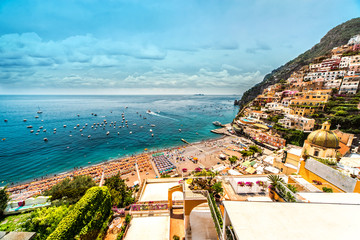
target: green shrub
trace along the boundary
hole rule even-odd
[[[47,239],[50,240],[61,240],[74,239],[77,235],[81,235],[81,239],[95,239],[103,224],[102,224],[109,216],[111,212],[111,197],[109,191],[107,187],[91,187],[86,193],[75,205],[73,209],[69,212],[65,218],[63,218],[55,230]]]
[[[55,185],[50,189],[44,192],[44,195],[49,196],[51,196],[51,200],[61,199],[65,197],[66,198],[68,202],[73,203],[77,202],[85,193],[88,189],[94,186],[95,186],[95,182],[93,180],[90,176],[83,175],[81,176],[76,176],[71,180],[67,178]]]
[[[180,237],[176,235],[174,235],[173,238],[173,240],[180,240]]]
[[[333,189],[332,188],[324,187],[322,188],[323,192],[333,193]]]
[[[66,206],[67,205],[63,205],[58,207],[51,207],[38,209],[33,211],[30,216],[29,220],[25,222],[23,226],[27,231],[32,232],[37,232],[37,235],[35,239],[39,239],[40,240],[45,239],[54,231],[61,220],[68,214],[70,207]]]

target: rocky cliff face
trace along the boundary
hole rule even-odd
[[[286,79],[290,76],[292,72],[298,70],[305,65],[309,64],[315,58],[323,55],[327,53],[335,47],[346,44],[352,36],[360,33],[360,18],[355,18],[337,26],[329,31],[321,40],[320,42],[310,49],[284,65],[274,70],[270,73],[265,76],[262,82],[258,83],[253,87],[245,92],[242,97],[237,103],[241,106],[251,101],[265,89],[265,88],[278,82],[282,79]]]

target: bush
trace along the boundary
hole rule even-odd
[[[0,217],[3,213],[3,212],[5,209],[9,200],[9,196],[7,192],[6,191],[6,187],[4,187],[4,188],[0,190]]]
[[[332,188],[324,187],[322,188],[323,192],[333,193],[333,189]]]
[[[180,240],[180,237],[176,235],[174,235],[173,238],[173,240]]]
[[[24,223],[23,227],[30,232],[37,232],[36,239],[40,240],[45,239],[54,231],[61,220],[68,214],[70,207],[65,205],[61,205],[63,206],[55,207],[43,208],[35,210],[31,212],[30,219]]]
[[[73,209],[69,212],[65,218],[63,218],[55,230],[47,239],[50,240],[62,240],[73,239],[77,236],[80,236],[81,239],[95,239],[99,232],[104,222],[109,216],[111,212],[111,196],[107,187],[91,187],[86,193],[75,205]]]
[[[88,189],[94,186],[95,186],[95,182],[93,180],[90,176],[83,175],[81,176],[75,176],[72,181],[68,178],[67,178],[55,185],[50,189],[44,192],[44,195],[49,196],[51,196],[51,201],[58,199],[66,198],[68,202],[73,203],[77,202],[85,193]]]

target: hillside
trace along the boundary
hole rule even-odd
[[[292,72],[298,70],[305,65],[309,64],[311,60],[317,57],[321,56],[325,54],[335,47],[342,45],[347,43],[350,38],[354,35],[360,33],[360,18],[355,18],[337,26],[329,31],[320,41],[321,42],[317,44],[310,49],[284,65],[274,70],[270,73],[265,76],[262,82],[259,83],[245,92],[242,97],[238,104],[241,108],[245,104],[251,101],[265,89],[265,88],[278,82],[282,79],[286,79],[290,76]]]

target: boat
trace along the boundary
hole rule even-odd
[[[150,129],[150,133],[151,132],[154,130]]]
[[[46,142],[49,140],[46,138],[42,139]]]
[[[41,112],[40,107],[38,107],[39,109],[37,112],[37,114],[42,114],[42,110]]]
[[[152,111],[151,110],[147,110],[146,113],[151,114],[152,114]]]
[[[8,120],[6,119],[4,119],[4,122],[8,122]]]
[[[183,130],[179,129],[179,133],[180,132]]]
[[[130,134],[132,134],[132,131],[130,131]]]
[[[94,114],[94,116],[97,116],[97,114]]]
[[[64,128],[66,128],[66,125],[63,125]]]
[[[46,132],[46,129],[44,129],[43,132]]]
[[[28,125],[30,126],[27,126],[27,128],[33,128],[32,125]]]
[[[154,134],[152,134],[152,137],[154,137]]]
[[[108,130],[106,134],[109,135],[110,133]]]
[[[91,135],[88,135],[88,138],[91,138]]]
[[[54,128],[54,132],[55,131],[58,129]]]
[[[218,126],[222,126],[222,125],[219,121],[215,121],[214,120],[213,125]]]
[[[134,123],[133,126],[136,126],[138,124]]]
[[[27,119],[24,119],[23,122],[27,122]]]
[[[35,116],[36,119],[40,117],[39,116]]]
[[[155,125],[153,124],[150,125],[151,127],[155,127]]]
[[[43,126],[40,126],[39,129],[43,129]]]
[[[35,130],[31,130],[30,133],[33,133],[34,131]]]

